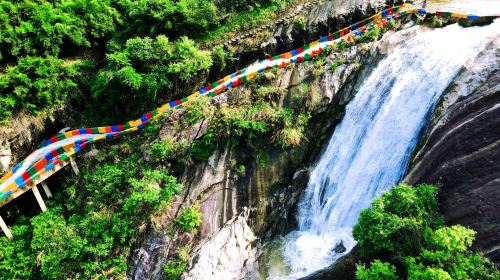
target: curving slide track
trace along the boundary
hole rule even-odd
[[[17,165],[0,180],[0,203],[15,192],[23,189],[42,175],[51,172],[55,166],[69,157],[82,150],[89,144],[96,141],[117,137],[130,132],[137,131],[154,119],[164,114],[171,109],[176,109],[204,95],[214,96],[247,82],[259,74],[272,68],[283,68],[289,64],[307,61],[320,54],[328,48],[343,41],[350,42],[356,37],[371,29],[381,27],[402,16],[413,13],[426,14],[426,9],[417,7],[416,4],[405,4],[389,8],[378,13],[367,19],[361,21],[295,50],[263,60],[204,87],[187,97],[179,100],[171,101],[135,120],[119,125],[90,128],[83,128],[59,134],[51,138]],[[439,15],[472,20],[489,16],[461,13],[441,12],[439,8],[431,12]],[[496,17],[495,14],[488,17]]]

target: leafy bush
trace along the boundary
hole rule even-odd
[[[221,1],[220,6],[224,7],[226,10],[230,11],[245,10],[250,8],[259,7],[268,4],[275,1],[271,0],[234,0],[230,2],[222,2]]]
[[[288,5],[293,2],[290,0],[261,0],[257,1],[249,0],[239,0],[235,1],[222,1],[218,3],[218,6],[223,6],[226,11],[235,13],[230,13],[228,18],[225,19],[224,24],[220,24],[207,32],[199,35],[206,44],[225,38],[233,32],[240,31],[271,22],[278,14],[281,11]]]
[[[476,232],[458,225],[449,227],[444,226],[441,218],[437,212],[436,188],[428,185],[421,185],[414,188],[406,185],[399,185],[389,192],[384,193],[381,197],[374,200],[371,207],[362,211],[357,224],[353,230],[353,236],[359,243],[362,255],[372,258],[382,257],[391,263],[383,263],[377,260],[373,261],[370,269],[360,264],[357,268],[357,279],[396,279],[396,267],[399,275],[407,275],[408,279],[499,279],[500,274],[491,262],[470,250]]]
[[[389,263],[384,263],[379,260],[375,260],[371,265],[369,269],[366,269],[364,265],[358,265],[357,267],[356,278],[360,280],[395,280],[399,279],[396,273],[396,268]]]
[[[174,38],[184,35],[188,35],[193,36],[204,32],[218,22],[218,18],[215,5],[210,0],[181,0],[177,1],[169,0],[146,0],[142,1],[119,1],[118,3],[126,16],[127,28],[114,37],[119,38],[130,37],[139,35],[154,36],[161,34],[167,34]]]
[[[251,140],[257,136],[268,132],[271,128],[269,124],[273,122],[278,115],[276,110],[274,110],[268,103],[261,102],[254,104],[245,106],[233,107],[222,107],[217,113],[216,117],[213,118],[211,124],[219,136],[224,138],[231,147],[237,145],[240,139]]]
[[[297,28],[305,31],[306,29],[306,24],[307,24],[306,20],[304,16],[301,16],[297,18],[294,22],[294,26]]]
[[[301,128],[283,128],[277,132],[274,138],[274,140],[277,144],[279,147],[284,148],[292,146],[299,146],[304,136]]]
[[[218,18],[215,5],[210,0],[182,0],[178,1],[166,0],[125,1],[103,0],[92,0],[46,1],[42,2],[31,0],[15,2],[4,1],[0,3],[0,60],[8,56],[12,58],[27,55],[58,55],[63,47],[82,47],[86,48],[100,44],[113,36],[111,45],[120,44],[127,38],[139,35],[154,36],[161,34],[171,35],[175,38],[185,35],[195,35],[203,32],[218,22]]]
[[[416,257],[407,257],[406,262],[408,266],[408,279],[500,279],[500,272],[496,270],[492,263],[478,254],[469,252],[474,239],[475,231],[459,226],[452,226],[450,227],[443,227],[436,230],[430,235],[420,255]]]
[[[172,88],[175,82],[179,80],[184,81],[199,71],[209,69],[212,64],[210,52],[199,50],[196,44],[185,36],[174,42],[170,42],[166,36],[161,35],[153,39],[148,37],[128,39],[124,49],[107,55],[107,66],[98,72],[95,82],[92,87],[94,102],[99,104],[99,109],[103,114],[108,115],[112,112],[117,112],[128,117],[132,113],[141,112],[156,102],[158,93]],[[139,106],[130,106],[131,102]],[[172,96],[164,96],[164,98],[172,98]],[[131,113],[132,107],[135,111]]]
[[[281,88],[276,86],[259,86],[256,90],[257,98],[261,100],[266,100],[273,101],[278,100],[280,96],[284,93],[284,89]]]
[[[167,261],[164,266],[165,279],[170,280],[174,280],[179,278],[187,266],[187,263],[190,258],[189,252],[190,248],[189,246],[182,246],[176,251],[176,255],[174,258]]]
[[[359,243],[365,255],[371,255],[383,252],[404,256],[412,255],[420,251],[421,246],[424,242],[424,232],[427,228],[441,226],[442,222],[437,213],[436,188],[432,186],[424,185],[415,188],[405,185],[395,186],[390,192],[383,193],[382,197],[374,200],[371,207],[362,211],[358,220],[358,224],[353,228],[353,236]]]
[[[177,219],[177,223],[183,231],[188,232],[192,232],[192,231],[196,232],[199,226],[201,225],[202,221],[202,214],[200,211],[200,207],[197,203],[190,208],[186,208],[182,209],[180,216]]]
[[[174,27],[176,31],[184,33],[187,28],[192,32],[196,33],[200,33],[206,30],[218,21],[217,11],[215,5],[212,1],[206,0],[180,0],[176,2],[176,8],[177,12],[175,17],[173,17],[177,19],[174,22]]]
[[[157,141],[152,144],[149,150],[149,154],[153,162],[160,163],[165,161],[169,159],[173,159],[185,153],[187,148],[186,142],[177,142],[168,136],[161,140]]]
[[[196,38],[224,37],[228,30],[236,30],[263,23],[292,1],[286,0],[265,0],[251,3],[253,9],[245,6],[251,2],[240,1],[216,4],[209,0],[145,0],[141,1],[89,0],[43,1],[0,1],[0,61],[4,65],[14,65],[26,56],[73,57],[91,59],[92,63],[87,64],[78,80],[81,94],[91,94],[92,98],[86,99],[83,119],[94,124],[96,121],[114,123],[121,122],[148,109],[158,101],[159,94],[175,89],[175,96],[181,90],[185,82],[200,72],[208,70],[214,62],[221,71],[233,58],[234,52],[230,49],[226,50],[220,45],[211,52],[200,50],[196,44],[185,36]],[[14,92],[15,85],[7,88],[5,78],[1,78],[0,121],[4,119],[17,109],[22,108],[25,101]],[[46,95],[34,79],[24,81],[23,88],[18,86],[17,91],[28,89],[31,96]],[[65,77],[58,77],[56,85],[63,92],[73,92],[76,88],[74,84],[64,87],[61,83],[66,82]],[[216,25],[221,19],[221,11],[216,5],[234,13],[230,14],[223,25]],[[39,107],[30,109],[50,108],[51,104],[34,104]],[[161,96],[162,101],[178,97],[168,94]],[[51,98],[50,103],[59,103],[65,99]],[[45,85],[55,85],[49,81],[45,81]],[[31,57],[40,61],[47,58]]]
[[[208,159],[215,151],[217,147],[216,136],[215,132],[210,128],[201,139],[194,140],[189,150],[190,156],[196,160],[201,161],[209,160]]]
[[[226,50],[223,45],[219,45],[213,48],[212,56],[212,59],[214,63],[218,68],[220,70],[224,70],[227,65],[227,64],[232,62],[236,59],[235,56],[235,50],[229,46],[228,45],[227,50]]]
[[[141,213],[147,214],[166,208],[171,199],[175,194],[179,193],[182,188],[182,185],[177,183],[176,178],[167,174],[167,173],[161,170],[147,170],[144,174],[143,178],[140,179],[130,178],[130,185],[132,189],[129,196],[123,206],[124,212],[133,215],[137,215]]]
[[[113,35],[124,24],[123,16],[113,4],[114,0],[74,0],[70,1],[63,1],[61,4],[61,10],[69,14],[78,19],[80,27],[85,31],[85,36],[92,45],[96,45],[100,40],[105,39]]]
[[[14,238],[9,240],[5,235],[0,237],[0,257],[0,279],[24,279],[35,278],[35,274],[33,270],[36,265],[36,257],[33,253],[30,241],[32,232],[29,223],[26,219],[20,218],[15,225],[10,228]]]
[[[82,176],[74,177],[65,182],[61,192],[55,194],[55,200],[50,200],[49,210],[32,218],[31,223],[20,220],[19,225],[12,227],[15,239],[0,238],[0,245],[4,248],[0,252],[0,278],[5,279],[29,278],[56,279],[71,279],[80,278],[85,279],[102,278],[119,279],[124,278],[127,270],[127,259],[140,234],[150,222],[154,222],[154,217],[166,209],[172,197],[180,191],[182,187],[165,169],[152,170],[141,163],[142,152],[135,150],[121,152],[128,146],[132,147],[139,146],[133,140],[118,147],[104,154],[104,160],[114,162],[100,165],[90,158],[81,163]]]
[[[89,245],[86,239],[82,238],[78,233],[77,229],[74,225],[68,224],[61,214],[61,209],[55,208],[49,208],[49,210],[33,218],[31,221],[33,228],[33,237],[31,243],[32,249],[40,255],[40,270],[43,278],[52,279],[58,279],[69,278],[71,275],[71,271],[75,264],[78,263],[85,253],[85,248]]]
[[[382,29],[380,28],[372,28],[372,29],[365,31],[361,36],[357,38],[358,41],[363,42],[371,42],[375,41],[379,39],[382,33]]]
[[[439,28],[444,26],[446,23],[445,19],[441,17],[435,16],[432,19],[432,23],[433,27]]]
[[[173,280],[178,279],[179,275],[180,277],[187,265],[187,262],[178,258],[175,258],[175,259],[167,261],[164,266],[164,276],[166,280]]]
[[[6,1],[0,2],[0,60],[8,56],[14,57],[28,55],[58,55],[61,49],[63,42],[67,41],[76,46],[84,46],[89,47],[90,43],[85,36],[85,32],[80,19],[72,14],[65,11],[58,7],[58,3],[31,1],[24,1],[17,3]]]
[[[69,95],[77,91],[76,85],[73,79],[76,74],[75,68],[63,66],[63,61],[53,57],[42,58],[38,57],[26,57],[19,60],[17,66],[7,68],[5,75],[0,75],[0,89],[3,93],[0,96],[0,122],[5,122],[5,118],[11,115],[14,110],[22,109],[26,109],[32,112],[37,113],[45,109],[48,109],[59,104]]]
[[[305,138],[303,132],[311,116],[310,113],[304,113],[296,114],[286,109],[281,112],[281,117],[283,125],[283,128],[279,130],[274,134],[272,138],[275,144],[279,147],[284,149],[288,147],[295,146],[300,146],[301,141]]]
[[[164,266],[165,279],[170,280],[178,279],[178,278],[182,273],[185,269],[187,265],[187,262],[190,258],[189,252],[190,248],[189,246],[184,246],[179,248],[176,252],[176,256],[172,259],[167,261]]]

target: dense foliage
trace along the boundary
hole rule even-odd
[[[94,158],[88,159],[80,163],[83,175],[74,176],[66,181],[57,194],[54,200],[48,200],[48,210],[30,219],[20,218],[12,228],[14,239],[9,241],[6,237],[0,237],[0,279],[22,278],[65,279],[71,278],[90,279],[95,277],[110,278],[123,278],[127,268],[127,261],[132,248],[147,226],[153,222],[155,216],[166,210],[172,197],[180,191],[182,187],[168,169],[161,167],[152,168],[143,162],[141,148],[136,148],[145,140],[132,137],[108,152],[101,152]],[[151,132],[151,128],[142,137],[146,137]]]
[[[406,185],[400,185],[375,200],[370,208],[363,210],[357,224],[353,230],[354,237],[359,243],[362,254],[372,260],[370,267],[359,265],[357,271],[357,279],[398,279],[403,278],[412,279],[500,279],[500,273],[490,261],[471,251],[471,246],[474,239],[475,232],[462,226],[457,225],[449,227],[445,226],[437,211],[436,188],[428,185],[421,185],[414,188]]]
[[[269,81],[275,79],[277,74],[277,68],[267,74],[259,77],[258,85],[250,84],[236,96],[215,110],[214,105],[209,103],[205,98],[201,98],[186,106],[185,114],[187,119],[185,123],[190,125],[202,120],[208,124],[208,128],[204,136],[194,141],[191,146],[189,152],[193,159],[202,161],[211,156],[219,144],[223,144],[233,148],[244,142],[254,149],[256,154],[260,152],[254,140],[259,136],[267,136],[262,139],[270,139],[274,146],[284,149],[300,146],[305,140],[304,131],[311,117],[311,111],[317,106],[320,101],[316,93],[310,93],[314,91],[308,87],[305,91],[301,91],[301,99],[285,107],[279,105],[279,101],[287,91],[282,88],[268,85]]]
[[[209,69],[212,64],[210,52],[199,50],[194,42],[186,37],[182,37],[172,44],[165,35],[160,35],[153,39],[148,37],[128,39],[123,49],[106,56],[107,65],[98,72],[95,80],[92,84],[92,96],[103,115],[116,112],[108,108],[124,108],[126,114],[151,109],[151,104],[155,104],[158,94],[171,90],[178,81],[185,81],[200,71]],[[122,117],[124,112],[119,112]]]
[[[261,24],[263,20],[284,7],[289,1],[275,0],[221,2],[217,4],[208,0],[146,0],[140,1],[118,0],[62,0],[44,1],[33,0],[13,1],[0,0],[0,122],[5,123],[8,117],[20,109],[26,109],[34,113],[53,108],[71,96],[75,97],[77,106],[84,107],[83,120],[91,125],[100,125],[104,122],[116,123],[135,117],[161,102],[189,94],[192,89],[185,85],[193,78],[206,78],[208,70],[220,71],[231,61],[232,51],[219,45],[203,51],[193,39],[204,42],[206,38],[223,38],[221,31],[226,27],[234,31],[250,27],[240,24],[259,17],[252,24]],[[84,67],[75,67],[68,62],[84,60]]]
[[[200,211],[200,207],[197,203],[189,208],[182,209],[181,213],[177,220],[177,222],[180,227],[182,231],[189,232],[196,231],[201,224],[202,220],[202,214]]]
[[[68,94],[74,94],[77,89],[77,85],[73,80],[76,74],[75,68],[71,66],[64,66],[63,61],[54,57],[40,58],[42,57],[25,57],[20,59],[16,66],[7,68],[5,75],[0,75],[0,90],[5,93],[0,96],[0,121],[11,115],[16,108],[25,108],[33,112],[37,112],[42,108],[59,104],[65,99]]]

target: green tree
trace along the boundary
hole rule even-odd
[[[177,1],[169,0],[146,0],[136,1],[124,0],[119,2],[120,8],[126,16],[125,20],[127,23],[126,28],[114,37],[119,41],[122,39],[139,35],[154,37],[160,34],[165,34],[171,37],[176,38],[187,34],[193,36],[203,32],[213,25],[218,22],[217,10],[212,1],[206,0],[181,0]]]
[[[85,31],[82,25],[82,21],[71,13],[61,10],[57,5],[58,3],[31,1],[24,1],[15,4],[8,1],[2,1],[0,4],[0,48],[2,51],[2,57],[8,54],[12,56],[37,55],[41,54],[50,55],[58,55],[65,40],[75,46],[79,46],[90,47],[90,42],[85,36]]]
[[[215,5],[212,1],[206,0],[179,0],[176,4],[177,15],[177,19],[174,25],[176,30],[180,33],[184,33],[186,29],[188,29],[195,33],[200,33],[206,30],[218,21],[217,10]]]
[[[442,221],[437,214],[436,188],[428,185],[422,185],[415,188],[407,185],[400,185],[395,187],[389,192],[384,193],[381,197],[374,200],[371,207],[362,211],[357,224],[353,229],[353,236],[359,243],[364,254],[369,256],[379,254],[387,253],[404,256],[417,254],[420,250],[425,238],[425,233],[428,228],[442,225]]]
[[[452,226],[450,227],[443,227],[434,231],[423,248],[420,256],[407,258],[409,279],[498,279],[500,275],[495,269],[492,263],[477,254],[470,253],[470,248],[474,239],[475,232],[462,226]]]
[[[207,70],[211,67],[212,63],[209,51],[201,51],[194,42],[185,36],[174,42],[170,42],[166,36],[161,35],[153,39],[148,37],[128,39],[123,50],[106,55],[107,65],[98,72],[95,82],[92,87],[94,102],[100,106],[99,110],[109,116],[112,111],[128,117],[132,114],[144,111],[156,102],[158,93],[166,91],[173,88],[174,83],[187,80],[193,75],[200,71]],[[173,95],[169,95],[162,98],[171,99]],[[136,106],[130,106],[133,102]]]
[[[60,213],[61,209],[51,208],[49,210],[33,218],[31,221],[33,228],[33,238],[31,242],[31,246],[34,252],[39,256],[40,262],[40,269],[42,277],[49,279],[61,279],[71,277],[71,272],[74,266],[78,264],[81,258],[85,248],[88,244],[87,240],[81,238],[74,226],[68,225],[65,219]]]
[[[490,261],[471,251],[471,246],[474,239],[475,232],[459,225],[448,227],[443,225],[442,220],[437,211],[436,188],[428,185],[421,185],[414,188],[406,185],[399,185],[375,200],[370,208],[363,210],[356,225],[353,230],[354,237],[359,243],[362,255],[370,259],[383,258],[389,261],[384,263],[377,260],[372,262],[371,267],[367,268],[363,265],[357,265],[357,279],[396,279],[396,266],[399,275],[411,280],[452,279],[500,279],[500,273]]]
[[[111,37],[115,33],[117,32],[123,23],[123,16],[113,4],[114,0],[72,0],[68,1],[62,1],[60,9],[78,19],[79,25],[85,32],[85,36],[89,42],[95,45],[99,43],[103,39]]]

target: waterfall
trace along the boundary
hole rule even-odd
[[[420,32],[393,49],[364,81],[359,90],[346,108],[346,114],[342,121],[336,128],[323,155],[312,171],[304,194],[299,203],[297,217],[300,227],[283,238],[281,249],[287,269],[286,275],[277,275],[271,272],[268,278],[285,279],[295,279],[327,266],[352,249],[355,243],[351,233],[361,209],[369,207],[373,199],[399,182],[407,169],[410,155],[415,147],[419,135],[441,94],[447,87],[466,62],[486,47],[487,38],[497,36],[500,29],[500,20],[488,26],[480,27],[462,28],[455,24],[444,28]],[[346,247],[343,251],[335,247]]]

